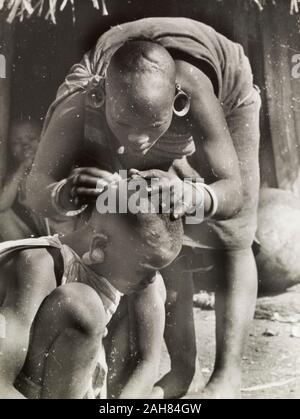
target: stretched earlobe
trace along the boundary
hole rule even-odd
[[[82,257],[82,260],[85,265],[89,266],[97,264],[101,264],[104,262],[105,258],[105,254],[103,250],[99,249],[96,250],[98,251],[93,250],[95,251],[90,250],[90,251],[85,253]]]
[[[176,116],[180,117],[184,117],[185,116],[189,113],[191,105],[191,99],[189,95],[184,92],[179,84],[176,84],[176,95],[174,99],[173,108],[173,112]]]
[[[104,262],[105,258],[105,254],[104,249],[106,248],[108,241],[108,237],[102,234],[99,234],[93,238],[90,250],[83,255],[82,258],[83,263],[88,266],[97,264],[101,264]]]
[[[86,252],[82,257],[82,260],[84,264],[88,266],[93,265],[93,262],[90,256],[90,252]]]

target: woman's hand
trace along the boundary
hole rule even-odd
[[[129,174],[134,178],[139,176],[148,181],[149,185],[148,189],[149,191],[149,195],[152,196],[159,194],[159,203],[162,212],[169,210],[173,219],[177,219],[187,214],[192,214],[198,206],[203,205],[203,195],[193,186],[191,182],[183,182],[176,174],[159,170],[139,171],[132,169]]]
[[[59,200],[62,207],[67,209],[70,207],[70,203],[73,203],[73,206],[77,208],[90,202],[95,201],[107,186],[113,182],[118,182],[121,178],[117,173],[112,174],[110,172],[93,167],[81,167],[73,170],[67,179],[67,183],[63,188],[60,194]]]

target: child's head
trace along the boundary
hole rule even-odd
[[[144,267],[159,270],[167,266],[177,257],[181,250],[183,234],[183,228],[182,221],[170,221],[170,214],[140,214],[134,217],[132,226],[137,236],[137,243],[140,247],[141,258],[140,265]]]
[[[109,125],[121,145],[130,150],[131,154],[144,155],[151,147],[167,130],[171,124],[176,82],[175,63],[168,51],[158,44],[149,41],[133,40],[126,43],[113,55],[108,68],[105,87],[106,91],[106,116]]]
[[[32,120],[23,121],[14,121],[11,125],[9,139],[9,148],[10,154],[15,164],[19,164],[27,161],[32,162],[35,156],[38,146],[41,132],[41,128],[38,123]]]
[[[141,214],[137,215],[125,214],[113,214],[101,215],[95,210],[90,221],[93,232],[90,244],[90,258],[94,264],[100,263],[100,271],[111,280],[116,280],[119,288],[124,292],[137,289],[141,284],[146,285],[151,281],[156,271],[160,270],[172,263],[180,252],[182,247],[183,225],[181,220],[171,221],[168,214]]]

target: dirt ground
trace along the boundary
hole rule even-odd
[[[243,360],[243,387],[242,398],[247,399],[300,399],[300,286],[296,286],[284,294],[278,296],[268,297],[258,299],[255,319],[249,332],[249,340]],[[192,393],[198,388],[202,388],[212,371],[215,347],[214,338],[214,330],[215,320],[213,311],[202,310],[194,307],[195,323],[197,337],[198,359],[197,371],[191,387]],[[162,370],[166,370],[169,365],[168,356],[165,349],[162,364]]]

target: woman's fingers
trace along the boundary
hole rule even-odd
[[[160,171],[162,170],[152,169],[154,170],[142,171],[136,171],[139,173],[135,173],[142,177],[146,179],[155,178],[162,179],[160,178],[166,177],[166,172]],[[135,170],[134,168],[133,170]]]
[[[76,188],[75,196],[81,197],[96,198],[100,195],[103,190],[93,188],[89,188],[79,187],[80,188]]]
[[[75,184],[82,179],[85,179],[86,177],[90,179],[92,178],[97,180],[102,179],[110,183],[121,179],[119,175],[116,173],[111,173],[107,171],[92,167],[87,167],[82,168],[82,167],[73,170],[72,175],[74,179]]]
[[[93,177],[88,175],[82,174],[77,174],[79,175],[75,175],[73,179],[73,185],[78,187],[80,186],[84,186],[93,188],[94,187],[95,189],[100,178],[101,180],[102,178]]]
[[[187,203],[186,203],[182,200],[178,200],[180,201],[175,202],[171,212],[171,219],[176,220],[182,217],[186,214],[187,208]]]
[[[130,169],[128,173],[129,173],[129,177],[133,176],[134,175],[140,175],[141,172],[138,170],[133,168],[131,169]]]

